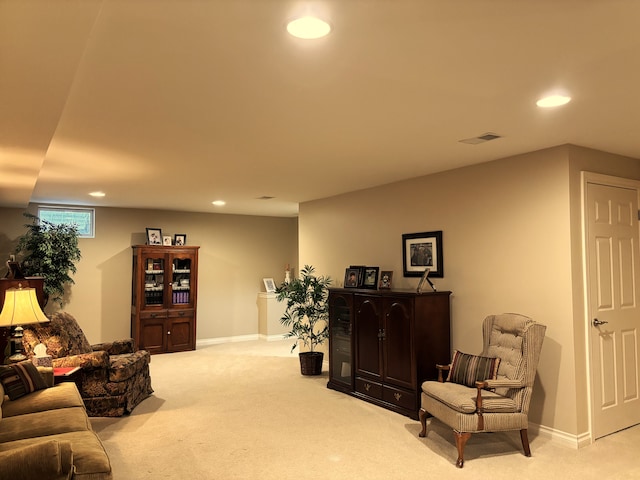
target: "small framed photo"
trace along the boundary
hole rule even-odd
[[[426,267],[430,270],[429,276],[439,278],[443,277],[443,262],[442,231],[429,232],[405,234],[402,235],[403,243],[403,268],[405,277],[422,277]]]
[[[367,267],[360,265],[352,265],[348,267],[351,269],[356,269],[358,272],[357,287],[362,287],[363,285],[365,269]]]
[[[362,284],[363,288],[372,289],[377,289],[378,281],[379,267],[365,267],[364,271],[363,282]]]
[[[172,240],[171,236],[163,236],[163,245],[166,246],[171,246],[172,244]]]
[[[359,286],[360,272],[360,268],[354,268],[350,267],[345,270],[345,274],[344,285],[345,288],[356,288]]]
[[[276,290],[276,286],[273,278],[263,278],[263,281],[265,286],[266,292],[271,293],[275,292]]]
[[[178,246],[182,246],[186,245],[186,234],[175,234],[174,239],[174,245]]]
[[[162,245],[163,238],[161,229],[157,228],[146,228],[147,238],[147,245]]]
[[[380,272],[380,278],[378,288],[381,289],[391,289],[392,285],[393,271],[384,271]]]
[[[417,287],[417,292],[418,294],[422,293],[426,282],[430,286],[433,291],[436,291],[435,285],[429,279],[430,269],[426,268]]]

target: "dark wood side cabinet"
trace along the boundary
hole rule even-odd
[[[419,294],[408,291],[377,290],[330,289],[329,298],[330,317],[329,360],[329,381],[327,386],[416,419],[420,403],[420,388],[423,381],[437,378],[436,363],[448,363],[450,359],[450,292],[432,292]]]
[[[191,350],[195,350],[196,334],[196,319],[198,268],[198,246],[157,246],[140,245],[133,247],[132,301],[131,316],[131,334],[138,348],[146,350],[153,354]]]

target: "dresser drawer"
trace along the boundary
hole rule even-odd
[[[384,401],[405,409],[413,411],[417,411],[416,397],[416,393],[412,391],[397,388],[386,385],[383,388],[383,399]]]
[[[373,398],[382,399],[382,385],[367,379],[358,377],[356,379],[356,392],[366,395]]]

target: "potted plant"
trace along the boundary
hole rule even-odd
[[[23,215],[31,220],[31,224],[24,224],[28,231],[19,238],[16,248],[15,253],[22,256],[21,269],[25,276],[44,276],[44,293],[46,301],[51,300],[58,303],[62,308],[66,284],[75,283],[68,273],[76,273],[75,262],[80,260],[81,254],[78,244],[78,231],[76,225],[66,224],[56,225],[27,212]]]
[[[292,353],[298,345],[306,347],[310,350],[299,354],[302,375],[319,375],[322,369],[323,353],[316,351],[316,347],[322,344],[328,339],[329,333],[328,319],[329,315],[328,296],[328,288],[331,282],[330,277],[316,276],[312,266],[306,265],[301,271],[300,277],[281,284],[276,290],[277,301],[287,301],[287,306],[284,314],[280,320],[281,324],[291,330],[285,334],[285,338],[296,338],[291,349]]]

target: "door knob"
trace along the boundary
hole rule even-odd
[[[601,321],[596,318],[593,321],[593,326],[600,326],[609,323],[608,321]]]

